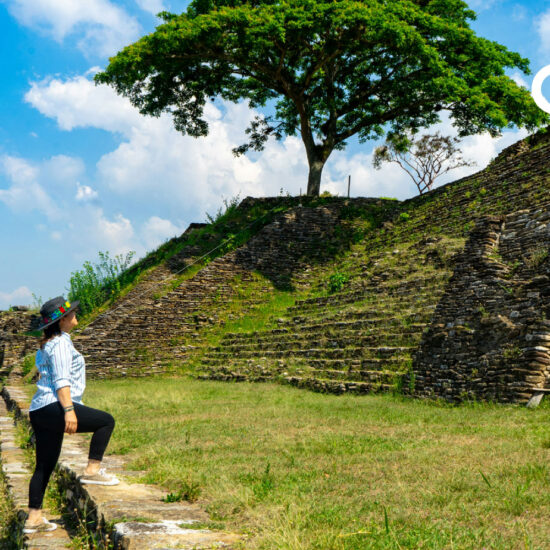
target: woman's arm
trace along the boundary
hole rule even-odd
[[[70,370],[72,362],[72,345],[62,337],[61,336],[51,351],[52,377],[54,386],[60,402],[64,408],[73,405],[70,393]],[[65,432],[69,434],[75,433],[77,428],[77,418],[74,410],[65,412]]]
[[[77,428],[77,418],[74,410],[69,411],[65,412],[65,432],[69,434],[75,433]],[[66,386],[58,389],[57,394],[59,401],[64,408],[68,407],[73,405],[70,393],[70,386]]]

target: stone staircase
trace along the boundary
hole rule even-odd
[[[74,544],[75,530],[74,525],[84,525],[94,542],[94,548],[121,550],[145,550],[160,549],[203,550],[217,548],[231,549],[242,537],[236,534],[221,532],[203,528],[193,528],[208,523],[209,517],[200,505],[184,502],[165,502],[166,493],[157,487],[136,483],[133,479],[142,473],[125,469],[125,457],[105,455],[102,465],[122,480],[119,485],[108,487],[81,484],[77,479],[87,464],[88,444],[82,434],[65,435],[61,455],[50,483],[56,484],[64,502],[63,514],[44,513],[46,517],[59,525],[52,533],[25,535],[21,532],[26,516],[28,497],[28,485],[31,474],[22,451],[14,443],[14,419],[6,413],[9,408],[18,423],[31,430],[28,415],[29,398],[21,382],[21,373],[16,368],[11,374],[7,385],[3,387],[0,402],[0,438],[2,453],[2,468],[7,478],[16,512],[16,521],[13,527],[20,541],[20,547],[32,550],[58,550]]]
[[[182,340],[200,341],[201,334],[210,327],[225,322],[227,315],[227,305],[235,293],[235,282],[245,283],[253,280],[255,271],[267,280],[248,301],[243,303],[242,315],[246,314],[247,306],[255,303],[279,285],[287,285],[295,272],[303,270],[307,262],[321,261],[326,251],[319,243],[331,236],[338,223],[339,215],[344,203],[340,202],[322,207],[312,208],[300,207],[284,212],[241,247],[213,260],[195,274],[161,297],[154,298],[154,289],[161,281],[162,267],[155,270],[155,280],[149,277],[143,296],[138,294],[139,284],[135,289],[135,299],[129,293],[123,305],[114,309],[113,322],[109,322],[109,312],[94,321],[75,337],[75,343],[85,357],[90,377],[143,376],[163,372],[176,361],[183,362],[188,356],[189,346],[180,344]],[[378,199],[362,199],[358,203],[379,208],[385,202]]]
[[[364,264],[361,255],[348,291],[298,301],[286,311],[285,315],[277,319],[278,328],[247,333],[227,333],[218,346],[209,349],[202,359],[204,372],[200,377],[221,380],[245,380],[262,381],[275,379],[298,386],[320,391],[345,392],[364,392],[388,390],[395,387],[401,375],[410,368],[412,354],[417,348],[451,273],[452,256],[463,247],[463,239],[450,240],[428,239],[423,242],[371,258],[371,265]],[[394,266],[390,267],[382,260],[389,255]],[[353,268],[348,265],[348,272],[353,274]]]
[[[56,530],[48,533],[24,535],[21,530],[26,518],[26,512],[28,504],[28,492],[30,479],[32,474],[29,469],[23,449],[16,442],[16,431],[14,418],[8,414],[8,409],[4,400],[0,398],[0,405],[1,465],[9,490],[13,506],[17,512],[11,525],[7,526],[10,530],[12,543],[19,548],[27,548],[31,550],[64,549],[69,547],[71,538],[64,526],[63,520],[59,514],[43,513],[49,521],[57,524]]]

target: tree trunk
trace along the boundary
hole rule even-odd
[[[320,188],[321,176],[325,161],[317,159],[310,162],[309,167],[309,171],[307,191],[307,196],[319,196],[320,192]]]

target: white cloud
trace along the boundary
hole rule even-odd
[[[98,198],[98,193],[91,188],[91,187],[86,185],[82,185],[77,181],[77,192],[75,198],[77,201],[81,201],[83,202],[88,201],[92,201]]]
[[[59,185],[65,187],[74,186],[76,180],[85,173],[85,166],[82,159],[65,155],[56,155],[42,163],[40,170],[41,178],[45,186],[49,187],[53,185]]]
[[[477,12],[484,11],[494,6],[503,0],[469,0],[468,4],[470,8]]]
[[[97,163],[96,186],[123,199],[129,211],[147,206],[160,214],[163,220],[203,221],[205,212],[215,213],[220,206],[221,197],[278,195],[281,189],[292,194],[306,193],[308,168],[304,147],[299,137],[288,137],[280,142],[270,140],[262,153],[235,158],[230,150],[245,139],[244,129],[256,113],[245,104],[222,103],[220,108],[209,102],[205,107],[205,115],[211,131],[207,137],[197,139],[177,133],[168,114],[157,118],[141,116],[126,99],[120,97],[109,87],[95,85],[83,76],[65,80],[55,79],[34,83],[26,96],[27,100],[44,114],[56,120],[61,128],[93,127],[117,133],[122,137],[121,143],[112,151],[102,156]],[[372,168],[372,153],[337,152],[332,153],[323,173],[322,188],[342,195],[346,194],[348,173],[352,175],[351,196],[392,196],[403,200],[419,193],[409,177],[396,165],[386,165],[379,172]],[[478,163],[476,167],[455,170],[437,181],[437,186],[480,170],[504,147],[526,136],[526,130],[504,132],[501,138],[491,138],[489,134],[468,137],[461,142],[465,157]],[[425,131],[429,133],[438,129],[446,136],[458,133],[442,112],[442,122]],[[140,242],[135,248],[152,246],[141,230],[138,236],[132,235],[133,243]],[[512,77],[520,82],[519,72]]]
[[[141,9],[148,12],[152,13],[153,15],[157,15],[160,11],[165,11],[166,9],[163,4],[162,0],[136,0],[136,2]]]
[[[98,244],[100,249],[104,248],[114,255],[126,253],[132,250],[132,243],[134,235],[134,230],[131,222],[120,213],[116,215],[113,220],[107,219],[101,210],[98,210],[95,221],[94,242]]]
[[[106,86],[95,86],[93,82],[83,76],[79,76],[65,81],[50,78],[37,82],[32,83],[30,89],[25,95],[25,100],[45,116],[55,119],[62,130],[71,130],[78,127],[92,127],[99,128],[112,132],[120,132],[127,136],[131,134],[133,127],[141,124],[141,116],[137,110],[132,107],[128,100],[119,96],[110,88]]]
[[[58,42],[62,42],[67,36],[77,36],[77,45],[85,54],[96,53],[102,56],[110,56],[139,36],[140,28],[136,19],[130,16],[121,8],[107,0],[7,0],[8,6],[11,13],[21,24],[49,35]]]
[[[530,90],[531,87],[523,77],[522,73],[518,72],[520,71],[515,71],[510,77],[517,85],[522,86]]]
[[[4,203],[11,209],[16,212],[29,212],[36,210],[43,213],[51,219],[55,219],[59,213],[59,209],[38,181],[40,172],[39,168],[25,160],[20,158],[5,155],[0,158],[0,174],[4,174],[10,183],[10,187],[6,189],[0,188],[0,202]]]
[[[546,53],[550,52],[550,10],[548,10],[535,20],[535,26],[539,35],[541,42],[541,49]]]
[[[26,286],[22,286],[11,292],[4,292],[0,291],[0,310],[7,310],[10,306],[21,305],[30,305],[32,301],[32,293]]]
[[[177,226],[169,220],[161,218],[157,216],[152,216],[144,223],[141,231],[142,235],[142,239],[148,249],[154,249],[167,240],[182,233],[186,229],[182,227]]]
[[[345,152],[339,151],[332,154],[325,169],[322,190],[326,189],[333,193],[343,196],[347,194],[347,187],[348,175],[351,175],[351,195],[355,196],[378,197],[376,196],[393,197],[403,201],[418,194],[418,189],[410,177],[395,163],[383,163],[381,170],[375,170],[372,164],[373,152],[357,154],[347,158]],[[514,131],[503,132],[501,138],[492,138],[489,133],[466,137],[459,143],[459,147],[465,160],[476,162],[476,166],[457,168],[438,178],[434,183],[434,188],[449,182],[458,180],[481,170],[506,147],[526,137],[529,133],[524,128]],[[443,135],[456,137],[458,133],[446,111],[441,116],[441,122],[421,131],[419,135],[428,133],[432,134],[438,131]]]

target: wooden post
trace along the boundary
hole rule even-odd
[[[347,197],[350,198],[350,189],[351,179],[351,175],[349,175],[348,178],[348,190]]]

